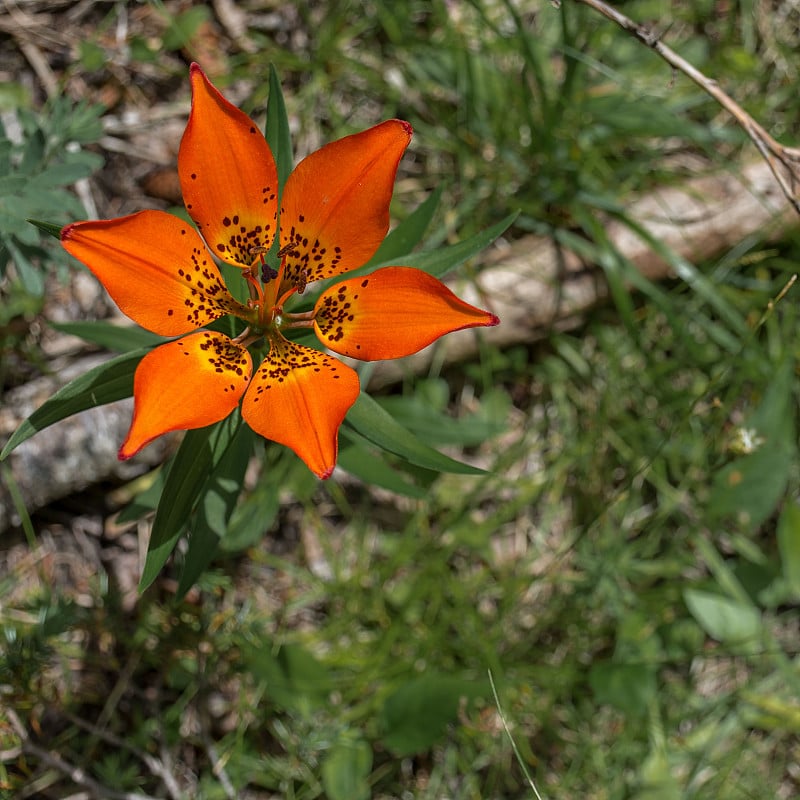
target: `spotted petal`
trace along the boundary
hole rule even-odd
[[[275,161],[266,140],[255,124],[247,115],[227,101],[210,82],[197,64],[192,64],[190,72],[193,92],[191,113],[179,150],[178,169],[183,196],[188,211],[212,251],[226,262],[239,266],[246,266],[252,263],[261,248],[265,253],[275,236],[278,182]]]
[[[248,311],[230,295],[211,256],[192,225],[174,216],[160,211],[149,210],[117,219],[72,223],[61,230],[62,246],[87,266],[101,282],[122,311],[135,322],[155,333],[167,336],[178,335],[202,326],[226,314],[247,315]]]
[[[385,236],[389,225],[389,208],[396,171],[401,157],[411,138],[412,130],[408,123],[398,120],[390,120],[365,131],[330,143],[301,161],[287,180],[282,200],[280,244],[288,253],[281,290],[342,273],[361,266],[374,254]]]
[[[463,328],[498,325],[499,320],[495,315],[477,308],[461,300],[436,278],[420,270],[407,267],[386,267],[365,277],[349,279],[336,284],[322,294],[315,307],[315,331],[323,344],[338,353],[364,360],[389,359],[411,355],[443,335]]]
[[[359,395],[359,381],[355,371],[330,356],[313,349],[282,339],[275,339],[267,357],[255,374],[242,404],[243,419],[260,435],[289,447],[306,463],[310,470],[323,479],[329,477],[335,466],[338,448],[338,429],[346,414]]]
[[[203,331],[157,347],[144,357],[137,368],[134,379],[134,413],[130,430],[119,452],[119,457],[127,460],[153,439],[170,431],[204,427],[225,418],[235,409],[249,382],[252,370],[252,362],[249,352],[220,332]]]

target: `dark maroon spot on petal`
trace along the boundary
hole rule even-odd
[[[190,177],[191,177],[192,180],[196,180],[197,179],[197,175],[196,173],[192,173]]]

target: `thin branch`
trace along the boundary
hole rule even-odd
[[[98,798],[103,798],[107,800],[157,800],[151,796],[133,792],[122,792],[110,789],[89,776],[83,769],[67,762],[57,754],[39,746],[31,740],[27,730],[15,712],[11,709],[6,709],[5,713],[12,727],[20,740],[23,752],[37,759],[47,766],[64,775],[75,784],[84,788]]]
[[[66,714],[67,718],[74,724],[92,734],[99,739],[119,748],[128,750],[145,764],[152,774],[161,779],[169,795],[172,800],[180,800],[182,794],[177,782],[165,763],[146,752],[134,746],[127,741],[106,730],[101,729],[95,725],[72,714]]]
[[[763,127],[726,93],[720,88],[716,81],[706,76],[662,42],[657,34],[636,22],[601,0],[574,0],[591,8],[615,23],[632,36],[654,51],[673,68],[681,72],[693,81],[733,116],[754,144],[768,165],[784,194],[798,214],[800,214],[800,198],[795,190],[800,180],[800,148],[785,147],[772,137]],[[779,165],[785,170],[786,175],[780,170]]]

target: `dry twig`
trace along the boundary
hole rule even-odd
[[[15,712],[11,709],[6,709],[5,714],[21,743],[22,752],[35,758],[48,767],[66,776],[75,784],[84,788],[98,798],[103,798],[107,800],[156,800],[153,797],[135,792],[122,792],[110,789],[89,776],[83,769],[67,762],[56,753],[49,751],[33,742],[30,737],[27,730]]]
[[[575,0],[588,6],[612,21],[635,38],[653,50],[672,67],[687,76],[715,100],[733,116],[754,144],[768,165],[784,194],[798,214],[800,214],[800,196],[795,188],[800,181],[800,148],[785,147],[776,140],[718,85],[716,81],[707,77],[662,42],[657,34],[636,22],[601,0]]]

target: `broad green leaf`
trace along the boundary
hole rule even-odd
[[[76,413],[131,396],[133,391],[133,378],[136,367],[147,350],[137,350],[117,357],[91,370],[60,389],[27,419],[13,434],[0,455],[0,460],[6,458],[17,446],[36,433],[51,425]]]
[[[270,64],[269,81],[269,91],[265,135],[268,144],[275,160],[278,174],[279,196],[293,168],[293,156],[290,131],[283,93],[279,78],[274,65]]]
[[[326,666],[320,662],[307,650],[299,644],[289,643],[276,648],[265,643],[260,646],[247,649],[242,653],[245,664],[254,677],[264,682],[267,696],[271,702],[285,709],[297,711],[305,715],[310,715],[316,709],[326,704],[328,695],[333,687],[333,682]]]
[[[327,753],[321,765],[322,781],[328,800],[367,800],[372,796],[369,781],[373,758],[371,746],[364,740],[345,736],[342,741],[338,741]]]
[[[753,605],[730,599],[715,593],[687,588],[684,592],[684,599],[691,614],[708,635],[720,642],[729,645],[746,645],[750,649],[759,642],[762,627],[760,614]]]
[[[489,228],[476,234],[465,240],[450,246],[427,252],[412,253],[403,257],[400,265],[418,268],[436,277],[440,277],[479,253],[495,241],[516,219],[516,211]],[[389,265],[398,265],[395,258],[375,264],[366,270],[363,267],[348,274],[348,277],[357,275],[364,271],[369,271]]]
[[[589,676],[589,683],[599,703],[611,705],[631,717],[640,717],[646,715],[650,703],[657,693],[656,673],[653,667],[642,663],[617,663],[609,661],[591,665]]]
[[[188,431],[170,464],[162,495],[153,524],[144,567],[138,590],[143,592],[153,581],[171,553],[186,528],[196,503],[200,500],[203,488],[224,455],[241,421],[238,412],[219,422],[207,427]]]
[[[784,495],[797,452],[794,433],[794,412],[791,401],[793,366],[788,361],[777,369],[760,405],[748,418],[743,428],[753,443],[753,452],[736,459],[715,474],[708,507],[710,514],[717,519],[731,515],[745,515],[750,527],[754,529],[762,524],[774,511]]]
[[[442,454],[430,447],[393,419],[372,397],[362,392],[346,417],[345,423],[374,444],[407,460],[412,464],[439,472],[449,472],[463,474],[484,474],[483,470],[457,461]]]
[[[788,501],[784,507],[779,518],[777,532],[777,538],[783,576],[794,598],[800,598],[800,507],[793,501]]]
[[[102,321],[78,321],[74,322],[50,323],[51,327],[61,332],[76,336],[110,350],[123,353],[140,348],[150,348],[167,341],[166,338],[150,332],[138,326],[121,325]]]
[[[426,675],[413,679],[403,685],[387,698],[382,709],[383,743],[399,757],[409,756],[429,749],[444,733],[447,725],[456,721],[462,699],[471,700],[488,695],[488,687],[485,683],[452,676],[436,675]]]
[[[388,234],[373,257],[367,263],[367,267],[379,264],[386,264],[397,260],[411,253],[422,239],[440,202],[443,187],[439,187],[404,220],[393,230]]]

